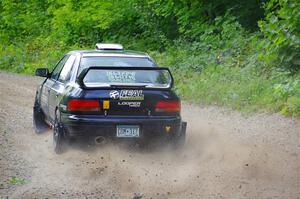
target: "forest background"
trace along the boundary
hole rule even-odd
[[[0,69],[12,72],[34,74],[35,69],[39,67],[53,68],[60,57],[69,50],[94,48],[95,43],[104,42],[122,43],[126,49],[145,51],[155,59],[160,66],[169,66],[175,77],[175,89],[183,99],[202,104],[224,106],[245,112],[262,111],[280,112],[285,115],[300,117],[300,0],[116,0],[112,1],[98,0],[0,0]]]

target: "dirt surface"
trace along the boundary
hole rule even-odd
[[[52,130],[39,135],[35,134],[32,125],[32,109],[36,86],[42,79],[29,76],[11,74],[0,72],[0,198],[144,198],[300,198],[300,120],[285,118],[276,114],[257,114],[245,117],[238,113],[211,107],[207,108],[184,103],[182,113],[184,119],[188,122],[187,141],[186,145],[182,151],[174,151],[167,148],[151,150],[142,150],[125,146],[121,144],[110,143],[104,146],[92,147],[76,145],[72,146],[64,153],[60,155],[55,154],[52,147]]]

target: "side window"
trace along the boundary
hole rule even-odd
[[[63,82],[67,81],[70,77],[70,72],[74,63],[74,62],[76,58],[76,56],[75,55],[71,55],[67,61],[65,63],[63,68],[60,73],[58,80],[58,81]]]
[[[65,55],[59,62],[56,66],[52,72],[51,79],[57,80],[60,72],[62,69],[62,68],[69,57],[69,55]]]

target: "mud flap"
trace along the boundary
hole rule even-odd
[[[181,135],[186,135],[187,122],[182,122],[181,129]]]
[[[36,134],[37,132],[38,134],[43,132],[47,130],[48,127],[45,121],[44,122],[44,118],[45,120],[43,112],[41,110],[38,105],[35,104],[34,108],[33,106],[33,123]]]
[[[174,137],[172,143],[173,143],[173,147],[176,149],[182,149],[185,143],[186,138],[186,134],[187,122],[182,122],[181,126],[181,130],[178,134],[178,135]]]

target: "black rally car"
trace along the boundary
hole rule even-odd
[[[158,67],[154,60],[144,53],[123,50],[122,46],[118,44],[96,44],[96,50],[72,51],[63,56],[57,64],[52,72],[49,72],[47,68],[38,68],[35,75],[45,77],[45,79],[36,91],[36,96],[34,104],[33,115],[34,126],[37,133],[42,132],[45,128],[49,126],[53,128],[53,136],[55,152],[60,153],[66,140],[73,137],[79,138],[83,136],[95,139],[96,143],[103,142],[106,138],[117,139],[134,139],[137,141],[151,141],[155,138],[168,142],[176,146],[182,146],[185,140],[186,126],[186,122],[182,122],[180,114],[180,100],[176,94],[172,91],[173,79],[171,74],[168,68]]]

